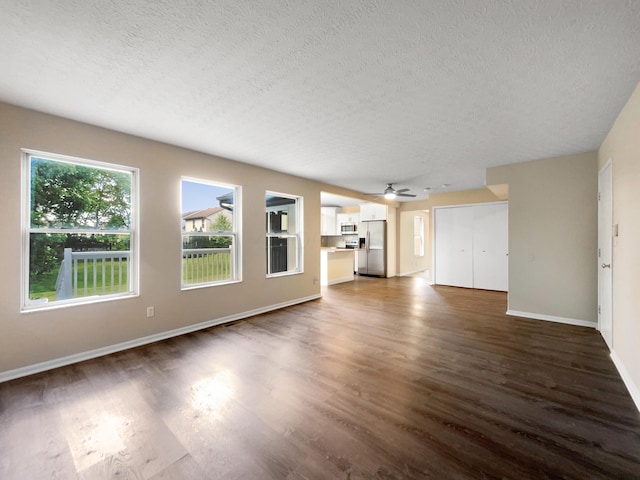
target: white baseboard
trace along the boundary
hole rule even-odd
[[[411,271],[400,273],[395,276],[401,277],[414,275],[415,274],[425,272],[429,270],[427,269],[419,269]]]
[[[564,317],[560,317],[535,313],[518,311],[509,309],[506,313],[508,315],[527,318],[548,321],[559,323],[588,327],[597,329],[597,322],[592,322],[583,320]]]
[[[317,299],[322,298],[319,293],[311,296],[300,298],[247,311],[183,327],[104,347],[59,358],[11,370],[0,372],[0,383],[22,377],[91,359],[178,336],[214,326],[239,320],[260,314]]]
[[[350,277],[345,277],[337,279],[334,279],[328,282],[328,285],[332,285],[336,284],[343,283],[351,281],[354,281],[354,276],[348,276]]]
[[[612,351],[610,356],[620,375],[632,398],[638,410],[640,411],[640,388],[636,385],[622,361],[615,351]]]

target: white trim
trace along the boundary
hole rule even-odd
[[[351,281],[354,281],[354,277],[352,274],[352,276],[340,278],[338,279],[334,279],[330,281],[328,281],[328,285],[332,285],[336,284],[343,283]]]
[[[481,205],[509,204],[508,200],[495,200],[497,201],[479,202],[474,203],[456,204],[450,204],[434,206],[433,205],[432,210],[438,209],[449,208],[467,207]]]
[[[464,204],[442,205],[432,207],[430,216],[431,234],[431,259],[430,285],[438,285],[453,286],[465,288],[476,288],[472,285],[451,285],[441,284],[437,282],[437,252],[436,231],[437,227],[436,223],[437,219],[437,212],[441,210],[454,208],[483,206],[490,205],[506,205],[509,209],[509,202],[508,199],[488,202],[468,203]],[[508,291],[508,264],[507,266],[507,290],[498,290],[501,291]],[[510,244],[507,240],[507,248],[510,248]],[[473,274],[471,283],[473,284]],[[508,226],[508,218],[507,220],[507,228]]]
[[[422,268],[420,269],[414,270],[407,272],[396,274],[395,276],[401,277],[414,275],[414,274],[426,272],[428,271],[428,268]]]
[[[191,285],[182,287],[181,290],[186,292],[191,290],[195,290],[205,288],[214,287],[222,285],[229,285],[233,284],[244,283],[240,280],[226,280],[224,281],[218,281],[214,283],[212,282],[208,283],[196,284]]]
[[[229,236],[233,237],[232,260],[232,279],[223,281],[213,281],[200,284],[196,286],[184,284],[184,279],[182,271],[180,277],[181,291],[191,290],[189,289],[223,285],[234,283],[242,282],[242,222],[242,187],[239,185],[230,184],[223,182],[186,176],[180,178],[179,190],[180,218],[182,221],[183,207],[182,203],[184,190],[184,182],[195,184],[206,185],[211,187],[232,190],[234,209],[231,216],[232,228],[232,232],[185,232],[180,224],[181,240],[181,253],[184,257],[185,250],[183,241],[185,236],[201,236],[205,237],[218,236]]]
[[[588,327],[593,328],[597,328],[597,323],[584,320],[576,319],[565,317],[561,317],[542,314],[512,310],[508,309],[506,313],[508,315],[527,318],[532,319],[548,321],[572,325]]]
[[[124,342],[47,361],[11,370],[0,372],[0,383],[83,361],[129,349],[189,333],[218,325],[235,321],[301,303],[322,298],[320,293],[306,297],[298,298],[293,300],[263,307],[183,327],[176,329],[158,333]]]
[[[638,410],[640,411],[640,389],[634,382],[631,376],[628,371],[625,367],[622,361],[615,351],[612,351],[610,356],[619,373],[633,400]]]
[[[608,287],[609,292],[610,316],[611,325],[609,338],[602,334],[602,317],[601,310],[603,295],[603,287],[600,274],[600,250],[602,246],[600,243],[600,237],[603,226],[601,223],[602,209],[600,200],[602,183],[602,175],[606,169],[610,168],[608,186],[610,198],[609,212],[609,217],[611,221],[611,225],[603,227],[609,232],[608,236],[609,240],[608,244],[610,257],[610,267],[613,263],[613,238],[611,237],[613,225],[613,160],[611,156],[598,173],[598,193],[597,212],[598,218],[597,222],[598,234],[598,253],[596,256],[596,262],[598,273],[597,283],[598,324],[597,328],[609,349],[613,350],[613,272],[611,271],[610,281]]]
[[[265,225],[266,229],[266,239],[271,238],[278,238],[285,237],[296,238],[297,269],[284,272],[269,273],[271,266],[271,257],[267,250],[266,257],[267,263],[266,278],[271,278],[288,275],[304,273],[304,195],[298,195],[281,193],[269,190],[265,190],[265,212],[268,212],[275,207],[267,207],[266,202],[267,196],[277,196],[294,200],[295,210],[295,233],[286,232],[276,233],[268,233],[269,225]]]
[[[139,252],[140,248],[140,217],[139,213],[140,207],[140,168],[89,159],[23,148],[21,162],[21,233],[22,239],[21,252],[20,313],[42,310],[59,307],[68,307],[78,305],[83,305],[97,301],[95,296],[77,298],[70,301],[55,301],[54,304],[34,302],[29,299],[30,248],[30,234],[42,234],[53,233],[86,235],[96,233],[96,230],[81,228],[60,229],[56,228],[36,228],[31,226],[31,206],[32,170],[31,159],[34,158],[71,165],[78,165],[90,168],[128,174],[130,175],[130,225],[128,230],[100,230],[99,233],[105,235],[128,235],[130,254],[127,267],[129,272],[127,280],[129,284],[129,291],[116,294],[110,294],[100,295],[100,300],[119,300],[139,296],[140,288],[139,268],[140,262]]]
[[[34,307],[23,308],[20,312],[20,314],[28,314],[32,313],[71,307],[81,305],[90,305],[105,302],[125,300],[140,297],[139,293],[132,294],[128,293],[118,293],[120,294],[102,295],[96,295],[84,297],[77,299],[61,300],[50,303],[46,302]]]

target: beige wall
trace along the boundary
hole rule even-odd
[[[621,363],[627,375],[625,380],[640,409],[640,229],[640,83],[621,112],[598,152],[598,164],[601,169],[610,158],[612,162],[613,186],[613,223],[619,226],[619,236],[614,238],[612,266],[613,284],[613,355],[619,368]]]
[[[430,266],[431,255],[429,229],[429,213],[426,211],[400,211],[398,251],[398,275],[406,275],[428,269]],[[419,216],[423,218],[424,226],[424,231],[425,251],[424,256],[420,257],[415,256],[414,251],[414,216]]]
[[[0,375],[4,372],[204,322],[319,295],[320,259],[320,184],[307,180],[47,115],[0,103],[0,191],[2,195],[0,222],[3,228],[0,238]],[[20,229],[21,148],[26,148],[131,166],[140,168],[140,297],[20,314]],[[181,176],[214,180],[243,186],[242,244],[243,248],[243,281],[238,284],[180,291],[181,246],[179,189]],[[304,196],[304,274],[265,279],[265,255],[264,206],[266,190]],[[145,318],[146,306],[155,306],[155,318]]]
[[[397,259],[398,245],[397,240],[398,220],[398,214],[397,209],[392,206],[387,206],[387,277],[393,277],[397,275]]]
[[[433,272],[431,269],[431,263],[433,256],[432,243],[433,235],[433,221],[432,208],[439,206],[461,205],[488,202],[494,202],[500,200],[496,195],[486,188],[481,189],[476,189],[436,194],[431,194],[428,199],[401,203],[398,210],[400,214],[409,214],[412,220],[413,215],[423,213],[429,211],[426,235],[425,256],[425,267],[430,269],[429,273],[430,279],[433,283]],[[397,234],[398,235],[397,244],[405,246],[410,245],[413,252],[413,229],[409,230],[399,228]],[[402,261],[403,252],[399,250],[398,255],[398,264]],[[401,270],[400,275],[408,271]]]
[[[487,188],[476,189],[459,191],[435,194],[431,194],[427,200],[419,200],[408,202],[404,202],[400,204],[400,211],[430,210],[434,207],[440,206],[463,205],[468,204],[499,201],[499,198]]]
[[[509,184],[509,309],[518,312],[588,323],[595,326],[597,319],[597,271],[596,267],[597,237],[597,162],[595,152],[514,164],[486,169],[487,184]]]

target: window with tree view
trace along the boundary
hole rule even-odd
[[[270,192],[266,192],[266,240],[267,276],[276,276],[302,272],[302,243],[301,239],[302,225],[302,197]]]
[[[240,187],[209,182],[203,180],[183,179],[181,187],[182,269],[182,288],[189,288],[240,281],[239,263],[238,232],[240,205]]]
[[[23,309],[37,309],[53,304],[67,304],[82,303],[106,298],[134,295],[137,289],[134,249],[136,169],[57,155],[25,152],[25,174],[28,196],[25,202],[25,245]]]

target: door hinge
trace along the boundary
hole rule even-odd
[[[600,316],[601,312],[601,307],[602,306],[598,305],[598,313]]]
[[[602,193],[598,192],[598,201],[602,200],[601,199],[601,194]]]
[[[601,250],[602,249],[598,248],[598,258],[602,257],[601,256]]]

